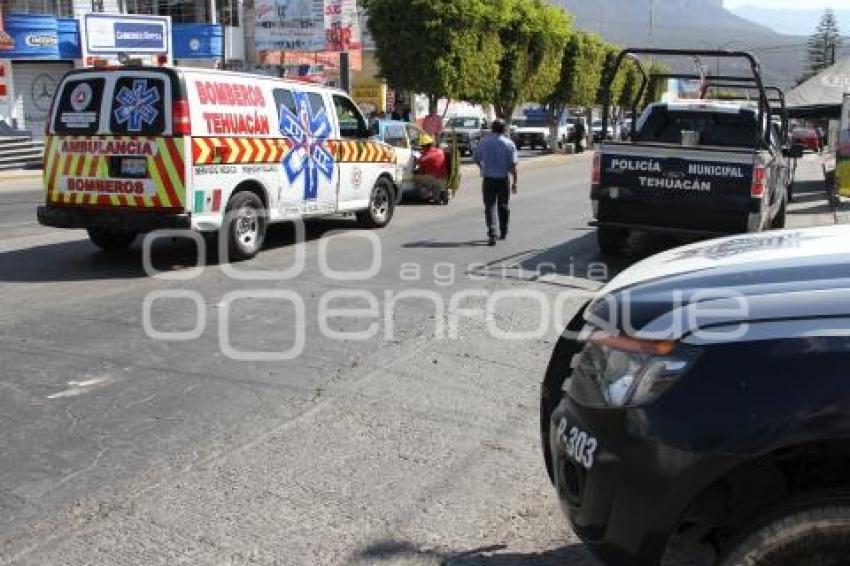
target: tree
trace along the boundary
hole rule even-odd
[[[433,103],[441,97],[457,98],[477,102],[491,101],[498,89],[499,62],[502,58],[502,49],[498,31],[509,18],[509,0],[369,0],[363,4],[368,14],[368,28],[376,43],[376,56],[381,74],[393,88],[427,94]]]
[[[606,46],[598,36],[581,31],[576,31],[569,39],[562,53],[562,60],[559,80],[555,87],[548,97],[547,101],[552,108],[562,109],[569,105],[574,106],[587,107],[595,104],[602,77],[602,68],[605,60]]]
[[[502,51],[498,74],[499,89],[493,100],[494,109],[500,118],[510,121],[516,108],[524,102],[541,101],[551,92],[558,81],[561,64],[561,54],[569,36],[571,19],[564,10],[541,0],[511,0],[510,18],[499,32]]]
[[[622,107],[631,108],[635,103],[639,104],[639,101],[636,100],[642,83],[643,77],[636,64],[631,60],[624,62],[625,67],[623,85],[619,96],[616,100],[616,104]]]
[[[624,60],[616,70],[616,74],[612,77],[615,70],[614,66],[621,51],[620,47],[613,45],[605,45],[600,85],[597,92],[597,104],[601,105],[605,105],[605,95],[606,87],[610,90],[611,96],[610,100],[612,105],[617,105],[624,87],[628,71],[632,64],[629,60]]]
[[[652,80],[653,76],[665,75],[670,73],[670,68],[665,64],[658,61],[652,61],[647,72],[651,80],[644,95],[642,106],[646,106],[652,103],[660,101],[662,96],[666,91],[667,87],[667,81],[663,79],[659,80],[658,79]]]
[[[834,12],[830,9],[826,9],[814,33],[808,40],[807,61],[807,70],[805,74],[799,81],[802,82],[835,64],[837,51],[843,42]]]

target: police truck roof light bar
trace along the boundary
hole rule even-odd
[[[604,84],[603,131],[607,131],[609,120],[609,113],[612,100],[610,87],[613,80],[626,58],[636,61],[644,78],[636,99],[633,104],[633,109],[637,108],[637,101],[642,99],[644,93],[648,87],[652,86],[653,80],[663,77],[668,78],[676,78],[673,74],[648,76],[639,59],[641,55],[664,57],[678,57],[699,58],[703,57],[718,58],[745,59],[749,64],[752,71],[752,77],[746,79],[753,81],[759,92],[759,124],[763,121],[765,113],[770,114],[771,110],[762,80],[760,63],[752,53],[745,51],[665,49],[649,48],[629,48],[620,52]],[[742,77],[723,77],[741,81]],[[633,122],[633,134],[635,131],[635,126]],[[771,135],[768,129],[767,136]]]

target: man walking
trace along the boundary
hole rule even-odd
[[[482,191],[485,210],[485,218],[488,234],[488,245],[492,246],[496,244],[496,233],[494,213],[497,208],[500,233],[500,238],[504,240],[508,234],[510,210],[509,203],[511,193],[517,194],[518,175],[517,171],[518,155],[516,145],[505,135],[506,127],[504,122],[498,119],[493,121],[491,128],[492,133],[480,141],[474,152],[473,159],[479,167],[483,180]]]

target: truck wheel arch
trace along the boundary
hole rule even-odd
[[[716,478],[693,497],[685,509],[671,538],[681,538],[692,543],[709,544],[721,550],[736,538],[737,534],[748,527],[749,522],[763,513],[789,499],[826,490],[840,490],[850,495],[850,439],[837,439],[820,442],[816,441],[782,447],[742,463]]]
[[[269,201],[268,192],[263,183],[255,179],[250,179],[241,182],[233,189],[228,198],[228,201],[241,192],[252,192],[258,196],[262,203],[267,213],[269,212]]]

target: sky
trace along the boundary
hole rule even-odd
[[[832,7],[836,9],[850,9],[850,0],[808,0],[801,2],[801,0],[724,0],[724,5],[728,8],[733,8],[744,5],[748,5],[768,8],[785,9],[820,9],[828,7]]]

